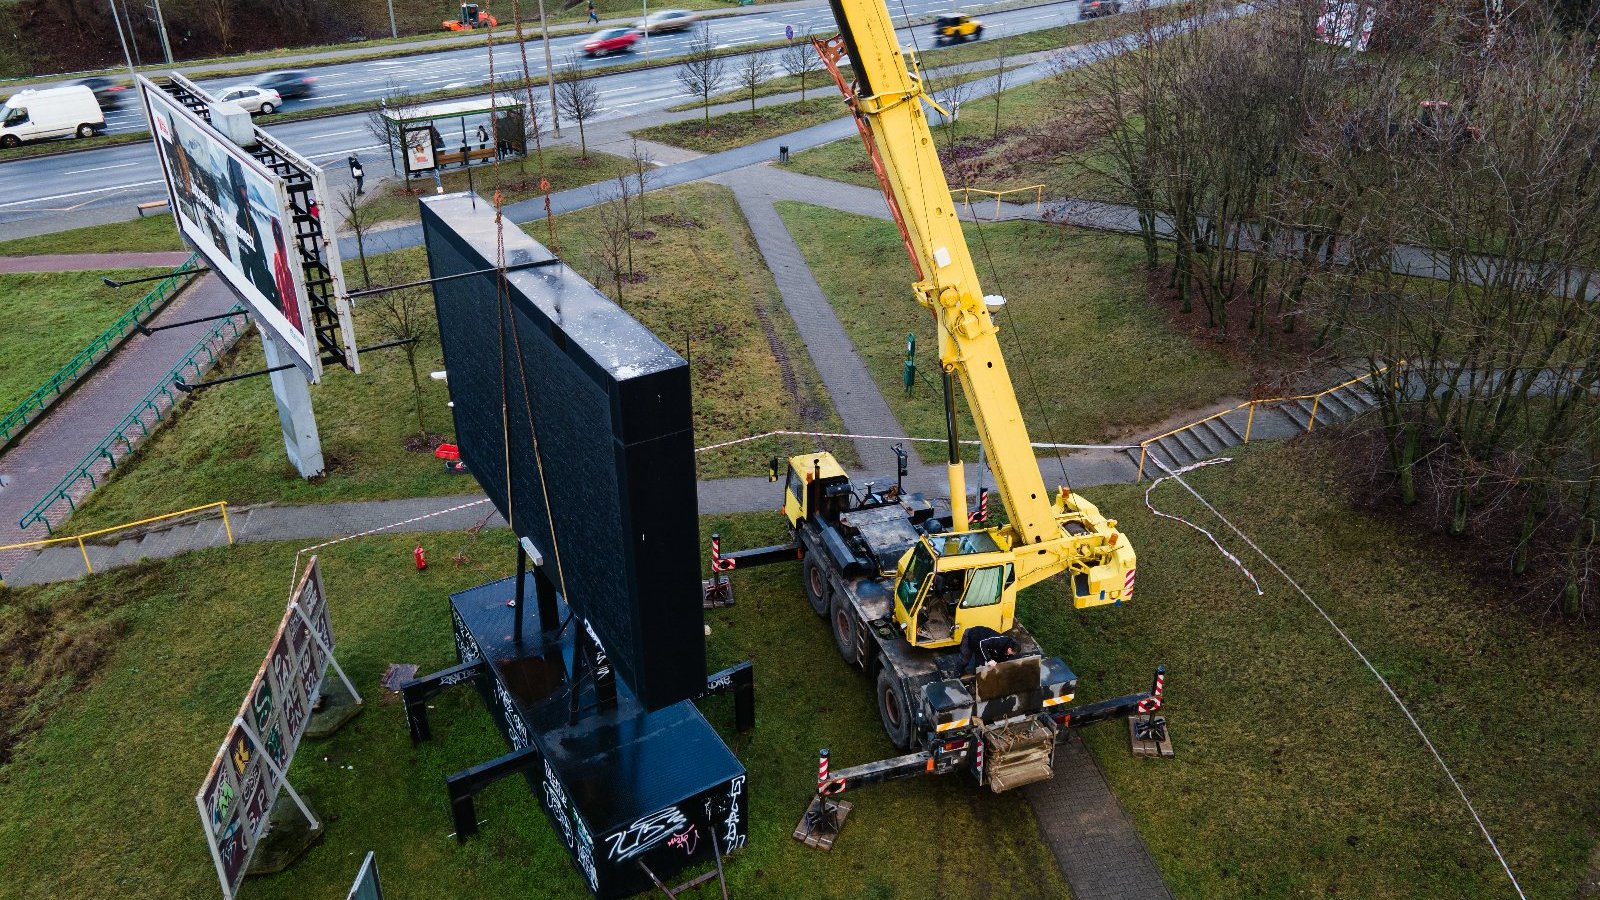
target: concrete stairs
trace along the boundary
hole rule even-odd
[[[1247,430],[1251,440],[1282,439],[1310,431],[1315,425],[1328,426],[1351,421],[1377,405],[1365,382],[1343,385],[1310,398],[1299,398],[1255,403],[1253,416],[1248,405],[1181,428],[1151,441],[1146,447],[1143,474],[1147,479],[1165,474],[1162,465],[1174,470],[1218,455],[1245,442]],[[1121,451],[1137,467],[1141,461],[1140,448]]]
[[[86,573],[84,552],[95,572],[131,565],[147,558],[165,558],[191,551],[228,544],[228,534],[221,517],[213,511],[207,517],[166,527],[158,526],[111,543],[86,542],[82,550],[73,542],[51,546],[32,553],[17,563],[5,581],[7,585],[15,587],[74,579]],[[246,510],[241,514],[229,514],[236,535],[247,525],[252,513]]]

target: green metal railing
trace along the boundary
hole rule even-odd
[[[19,527],[25,530],[36,523],[43,522],[48,532],[53,534],[53,527],[47,516],[56,504],[66,501],[70,512],[76,510],[76,502],[71,493],[86,479],[91,490],[99,486],[95,471],[104,462],[106,466],[100,477],[117,466],[118,460],[132,453],[137,440],[148,435],[179,402],[173,386],[178,379],[196,380],[215,364],[218,352],[249,327],[248,321],[241,322],[238,317],[230,317],[213,326],[93,450],[21,517]],[[244,306],[236,304],[232,311],[239,314],[245,311]],[[144,416],[153,412],[153,419],[147,423]],[[136,426],[140,434],[129,436]]]
[[[5,447],[52,404],[69,390],[81,376],[107,355],[154,309],[167,301],[184,285],[199,261],[197,255],[191,254],[189,258],[102,332],[0,421],[0,448]]]

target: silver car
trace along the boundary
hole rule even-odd
[[[256,85],[237,85],[227,89],[219,96],[219,100],[233,102],[253,114],[269,115],[283,105],[282,97],[276,90]]]
[[[651,34],[681,31],[691,27],[699,21],[699,17],[696,13],[686,10],[663,10],[649,15],[637,21],[634,27],[639,31]]]

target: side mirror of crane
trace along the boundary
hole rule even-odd
[[[778,457],[774,456],[770,458],[768,468],[768,481],[774,483],[778,481]]]

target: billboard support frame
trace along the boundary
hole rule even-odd
[[[290,607],[306,627],[311,637],[327,655],[331,666],[339,677],[341,681],[354,699],[357,705],[364,705],[364,700],[337,660],[332,648],[324,641],[306,612],[297,600],[291,600]]]

